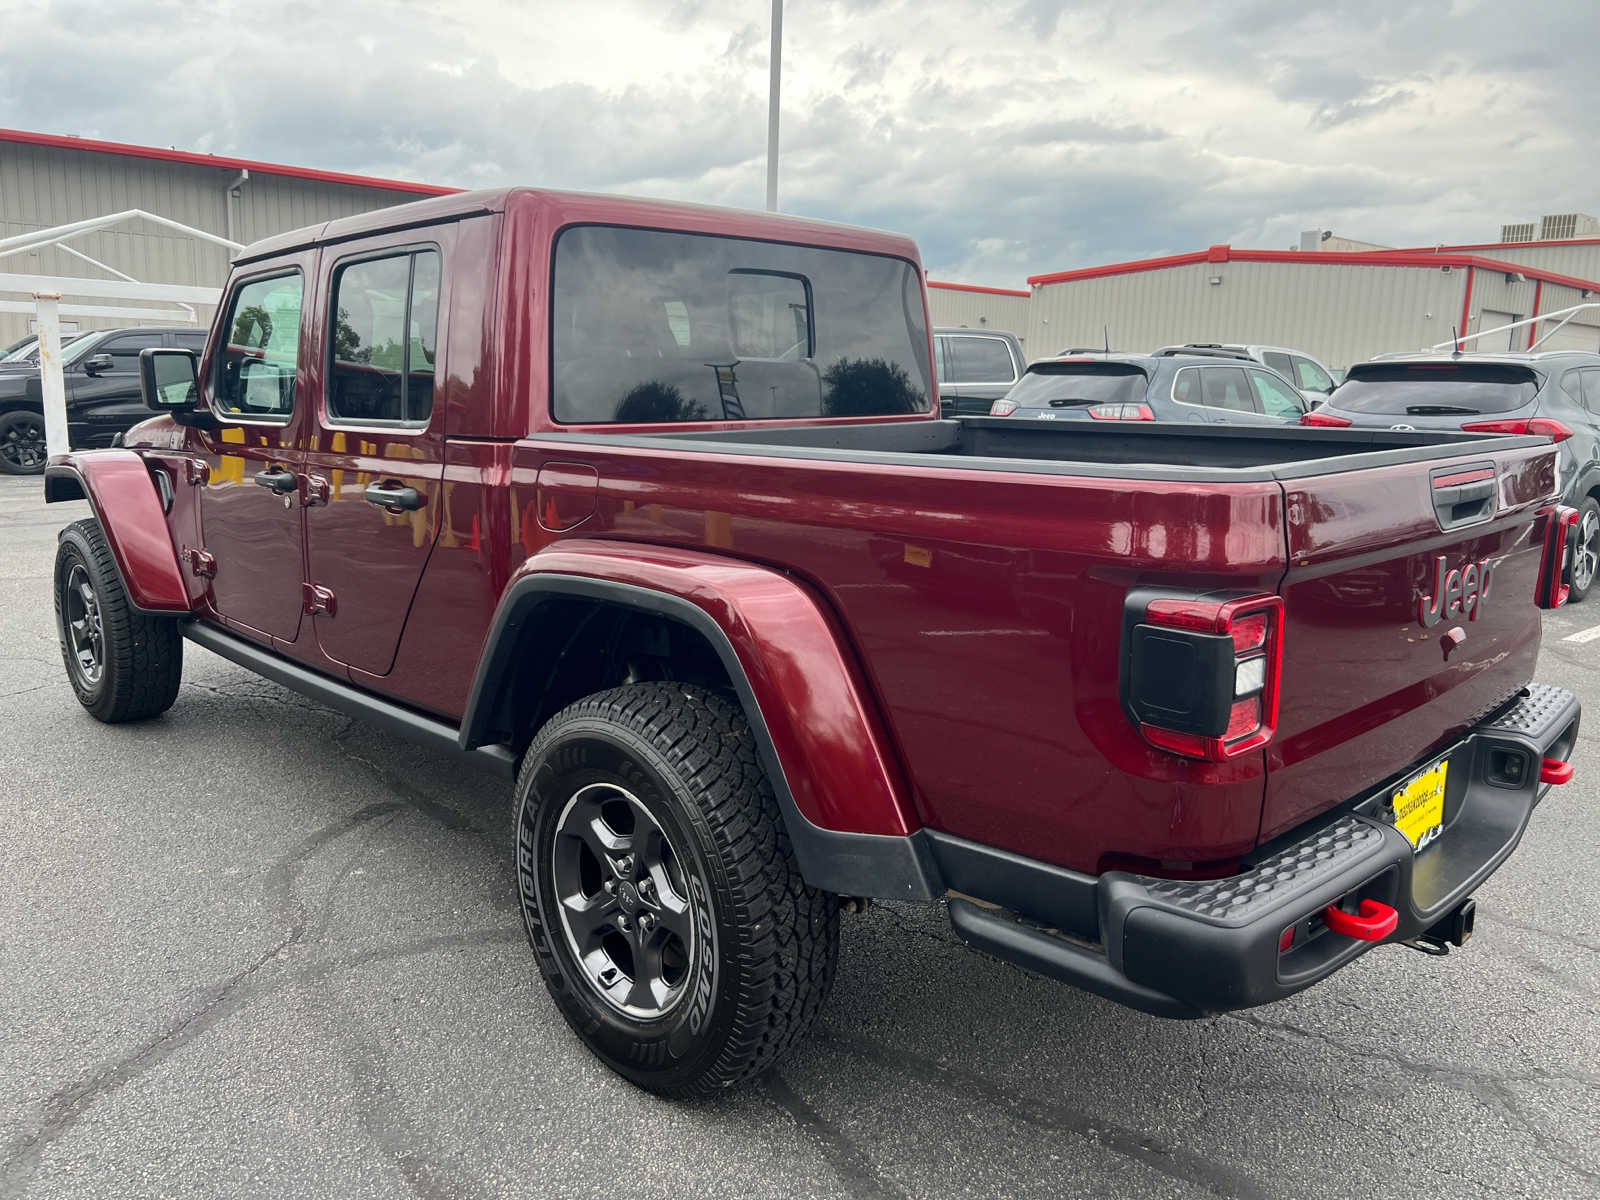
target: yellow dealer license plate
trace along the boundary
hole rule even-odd
[[[1443,824],[1444,804],[1448,766],[1448,760],[1443,760],[1412,779],[1392,795],[1395,826],[1418,851],[1438,836]]]

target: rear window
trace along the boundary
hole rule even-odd
[[[552,413],[562,423],[641,423],[907,414],[928,411],[933,390],[920,279],[911,263],[883,256],[694,234],[604,226],[581,226],[566,229],[557,240],[552,298]]]
[[[954,335],[943,338],[950,362],[946,381],[954,384],[975,383],[1013,383],[1017,377],[1008,344],[1003,339],[992,337]]]
[[[1532,403],[1539,387],[1538,377],[1529,368],[1512,365],[1465,363],[1365,364],[1352,368],[1345,382],[1332,393],[1328,403],[1341,410],[1359,413],[1426,415],[1472,415],[1510,412]]]
[[[1143,402],[1147,387],[1147,378],[1143,370],[1130,364],[1104,363],[1045,363],[1033,365],[1005,397],[1023,407],[1039,407]]]

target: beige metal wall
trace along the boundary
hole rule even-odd
[[[1530,266],[1543,270],[1587,280],[1600,279],[1600,242],[1526,246],[1513,243],[1474,248],[1470,253],[1488,258]]]
[[[1034,354],[1052,353],[1067,346],[1100,344],[1104,325],[1113,349],[1140,351],[1180,342],[1238,342],[1276,344],[1305,350],[1338,369],[1380,353],[1414,349],[1450,339],[1452,325],[1460,323],[1465,271],[1452,269],[1231,261],[1195,264],[1046,285],[1036,288],[1029,316],[1029,347]]]
[[[1030,299],[1026,296],[1011,296],[961,290],[930,285],[927,290],[930,312],[934,325],[995,329],[1012,332],[1023,338],[1027,333]]]
[[[239,171],[109,154],[0,142],[0,238],[137,207],[222,236],[229,236],[229,205],[233,210],[233,240],[243,242],[341,216],[419,199],[415,194],[252,173],[239,198],[230,201],[226,193]],[[227,250],[142,221],[73,239],[71,246],[143,282],[221,286],[228,272]],[[0,258],[0,272],[113,278],[58,248]],[[0,313],[0,345],[8,344],[28,332],[28,315]],[[150,322],[68,316],[84,330]],[[141,303],[68,296],[63,300],[121,306]],[[202,323],[210,321],[210,309],[200,306],[196,315]],[[165,301],[152,307],[174,308]]]

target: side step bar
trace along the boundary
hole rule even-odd
[[[1104,955],[1023,923],[1003,912],[985,909],[964,899],[952,898],[947,902],[951,924],[959,937],[973,947],[1034,972],[1062,981],[1126,1006],[1163,1018],[1196,1019],[1208,1014],[1177,999],[1134,982],[1111,966]]]
[[[184,622],[182,635],[192,642],[285,687],[347,715],[372,722],[413,741],[509,780],[515,776],[516,760],[507,747],[500,745],[482,746],[470,751],[461,750],[456,726],[413,711],[282,658],[261,647],[245,641],[217,627],[197,621]]]

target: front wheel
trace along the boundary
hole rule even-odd
[[[19,475],[39,474],[44,471],[48,456],[43,415],[29,410],[13,410],[0,414],[0,473]]]
[[[518,881],[525,926],[549,991],[569,1024],[601,1060],[624,1077],[650,1090],[678,1097],[703,1095],[757,1075],[774,1063],[811,1025],[831,985],[838,951],[837,898],[807,886],[798,873],[774,795],[742,712],[716,693],[694,686],[654,682],[616,688],[578,701],[549,720],[528,750],[517,785],[515,826]]]
[[[1600,506],[1593,497],[1585,497],[1578,505],[1577,535],[1571,572],[1569,601],[1581,601],[1590,592],[1600,571]]]
[[[120,723],[156,716],[174,704],[181,683],[182,639],[176,619],[138,613],[124,589],[112,552],[98,521],[90,517],[67,526],[60,534],[54,572],[55,615],[66,672],[80,703],[93,716],[106,723]]]

